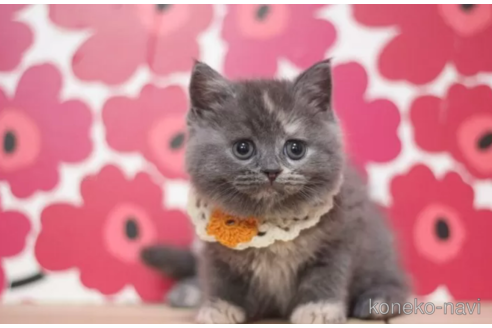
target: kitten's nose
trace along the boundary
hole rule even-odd
[[[271,183],[273,183],[278,176],[283,171],[280,169],[266,169],[262,171],[268,178]]]

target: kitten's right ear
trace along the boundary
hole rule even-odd
[[[196,60],[192,73],[189,89],[192,107],[196,110],[212,110],[229,97],[233,97],[233,91],[232,84],[225,78],[209,66]]]
[[[332,102],[332,85],[331,62],[329,58],[313,65],[298,76],[298,77],[295,81],[295,91],[299,97],[304,97],[313,107],[322,112],[331,112]]]

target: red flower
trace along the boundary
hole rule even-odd
[[[397,134],[397,130],[400,120],[400,115],[398,109],[393,103],[386,99],[366,100],[365,93],[368,81],[367,74],[362,66],[355,62],[336,66],[333,71],[335,89],[334,96],[334,108],[341,122],[348,151],[356,165],[363,169],[368,162],[384,162],[394,159],[400,152],[401,144]]]
[[[177,72],[190,70],[193,64],[193,58],[199,58],[199,48],[195,38],[210,24],[212,17],[212,5],[103,5],[50,5],[50,17],[54,23],[66,28],[90,30],[92,35],[78,50],[73,59],[73,69],[76,76],[83,80],[94,81],[100,81],[107,84],[118,84],[127,80],[141,64],[147,64],[153,72],[162,75]]]
[[[369,26],[397,26],[399,33],[384,49],[379,60],[380,72],[387,78],[397,80],[403,79],[416,84],[425,84],[436,78],[448,62],[452,62],[461,74],[469,76],[482,71],[492,72],[492,44],[490,40],[492,33],[492,6],[488,4],[467,5],[451,4],[431,5],[354,5],[354,17],[360,22]]]
[[[492,211],[476,210],[473,205],[474,195],[472,187],[464,183],[458,174],[450,173],[438,181],[427,167],[419,165],[403,176],[398,176],[392,181],[391,188],[393,199],[393,204],[389,211],[400,239],[405,262],[414,279],[415,292],[419,295],[426,295],[435,290],[439,285],[444,283],[454,298],[459,300],[492,299],[492,250],[488,244],[492,227]]]
[[[492,90],[487,86],[483,85],[468,89],[464,86],[458,84],[452,86],[448,91],[446,98],[442,99],[432,96],[426,96],[416,99],[411,106],[411,119],[414,126],[416,143],[425,150],[432,152],[450,152],[454,158],[465,165],[470,173],[479,178],[492,178]]]
[[[0,11],[0,71],[8,71],[12,70],[20,63],[22,55],[27,49],[32,42],[32,34],[29,28],[24,24],[13,20],[16,13],[26,6],[24,5],[10,5],[2,4]]]
[[[192,237],[186,216],[177,210],[167,211],[162,208],[163,196],[161,188],[153,182],[147,174],[141,173],[131,180],[126,179],[115,166],[106,166],[98,175],[85,178],[81,186],[83,205],[78,207],[67,204],[56,204],[48,207],[43,211],[41,219],[42,228],[35,247],[36,256],[40,264],[48,270],[59,271],[74,268],[79,268],[81,281],[86,287],[96,289],[102,293],[108,295],[116,293],[127,285],[133,285],[143,300],[160,302],[172,283],[170,279],[163,278],[159,273],[145,266],[140,260],[140,251],[145,246],[162,242],[170,245],[185,246],[191,242]]]
[[[327,21],[316,18],[316,11],[323,5],[288,5],[284,4],[262,5],[242,4],[244,5],[229,5],[222,32],[222,36],[228,44],[228,52],[225,59],[225,74],[230,78],[273,77],[277,69],[277,61],[279,57],[284,57],[291,61],[300,68],[305,68],[324,58],[326,52],[335,40],[336,34],[334,27]]]
[[[0,88],[0,137],[2,147],[0,151],[0,179],[8,182],[14,195],[18,197],[26,197],[38,190],[49,190],[55,187],[58,181],[58,167],[61,162],[75,162],[83,160],[90,154],[92,147],[89,137],[89,130],[91,123],[91,114],[86,105],[79,101],[72,100],[61,102],[58,96],[63,82],[59,73],[52,65],[42,65],[29,68],[20,79],[14,96],[8,99]]]
[[[188,107],[187,95],[180,87],[173,86],[162,89],[147,85],[142,90],[138,98],[134,99],[123,97],[116,97],[108,100],[103,109],[103,119],[106,126],[108,144],[116,150],[126,152],[141,152],[145,158],[155,164],[163,175],[170,178],[185,178],[184,165],[184,147],[186,127],[185,117]]]
[[[2,258],[14,256],[22,251],[25,247],[26,239],[31,227],[29,220],[23,215],[17,212],[10,212],[12,211],[4,212],[0,207],[0,296],[2,293],[3,289],[6,285],[5,276],[2,269],[1,262]]]

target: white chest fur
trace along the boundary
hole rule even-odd
[[[251,263],[252,277],[252,288],[259,290],[263,294],[267,294],[270,298],[276,302],[278,307],[285,312],[295,293],[298,269],[307,258],[301,258],[293,248],[295,247],[294,243],[288,243],[280,242],[272,245],[266,250],[257,251],[257,256],[254,256]]]

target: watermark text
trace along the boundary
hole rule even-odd
[[[389,314],[394,315],[398,315],[422,314],[431,315],[441,310],[445,315],[449,314],[454,315],[466,315],[481,314],[480,299],[477,299],[477,302],[470,303],[468,302],[460,302],[456,303],[448,302],[438,306],[431,302],[419,302],[415,298],[413,303],[409,302],[403,303],[390,303],[374,301],[370,299],[369,301],[370,313],[378,315],[385,315]]]

